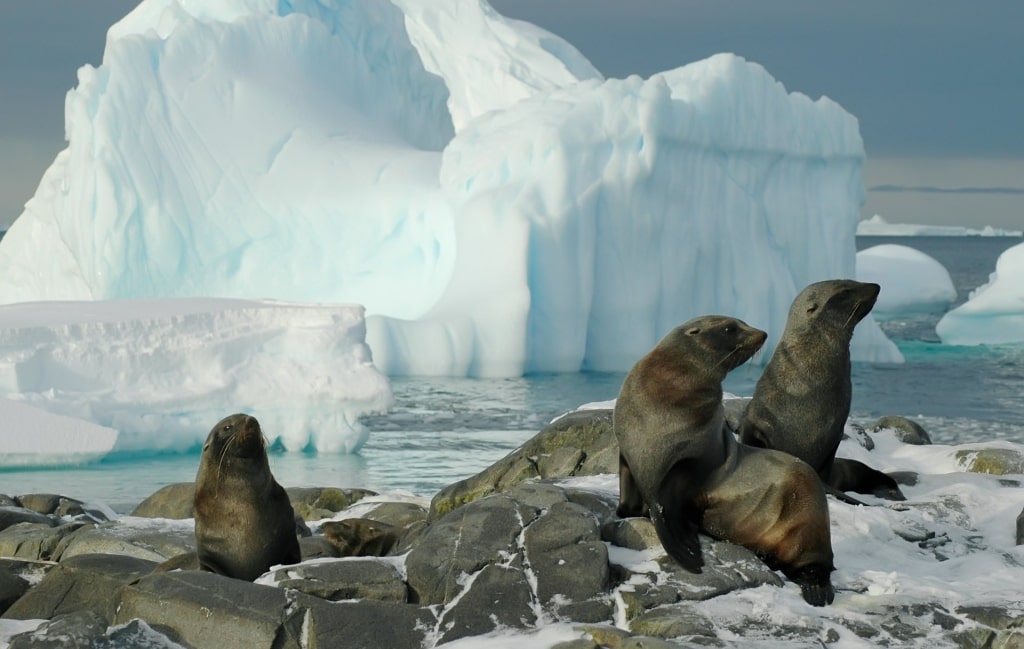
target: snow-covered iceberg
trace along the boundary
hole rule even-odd
[[[1024,242],[1010,248],[1002,253],[997,260],[995,270],[991,275],[988,282],[972,291],[967,301],[943,316],[936,326],[936,331],[943,343],[955,345],[1004,344],[1024,343]]]
[[[384,412],[393,402],[388,380],[373,366],[366,344],[362,307],[347,305],[304,305],[221,299],[198,299],[28,303],[0,306],[0,396],[0,417],[4,422],[0,465],[55,464],[96,459],[111,453],[184,452],[198,448],[215,422],[233,412],[248,412],[258,417],[269,442],[291,450],[314,449],[329,452],[355,452],[369,434],[358,418],[364,414]]]
[[[920,224],[890,223],[880,215],[876,214],[868,219],[863,220],[858,223],[856,232],[858,236],[986,236],[1009,237],[1021,237],[1024,233],[1019,230],[1008,230],[987,225],[979,229],[960,226],[947,226]]]
[[[878,283],[882,288],[872,313],[879,319],[887,319],[909,314],[928,313],[942,314],[956,300],[957,294],[951,277],[947,269],[936,259],[912,247],[893,244],[883,244],[859,251],[856,256],[858,281]]]
[[[530,24],[504,19],[482,0],[429,3],[418,0],[147,0],[110,30],[101,67],[83,67],[65,105],[68,146],[47,171],[35,196],[0,244],[0,302],[208,296],[365,304],[369,340],[377,366],[389,374],[514,375],[529,371],[624,370],[676,324],[702,312],[731,313],[771,333],[766,356],[783,329],[790,300],[806,283],[854,274],[854,235],[863,193],[863,146],[856,119],[831,100],[790,93],[760,66],[727,53],[646,79],[606,80],[567,42]],[[899,352],[870,319],[858,328],[853,355],[860,360],[899,361]]]

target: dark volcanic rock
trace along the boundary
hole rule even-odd
[[[432,500],[429,519],[434,520],[460,506],[491,494],[508,490],[515,485],[528,480],[609,473],[618,472],[618,450],[611,424],[612,412],[609,408],[571,412],[551,424],[512,453],[477,475],[453,484],[441,490]]]
[[[82,555],[66,560],[50,571],[40,583],[31,589],[5,612],[2,617],[12,619],[52,619],[58,615],[83,611],[90,611],[98,614],[108,621],[113,618],[117,602],[116,594],[124,585],[152,572],[157,563],[131,557],[114,555]]]

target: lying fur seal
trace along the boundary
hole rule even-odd
[[[725,429],[721,382],[727,373],[750,358],[764,342],[766,334],[736,319],[721,316],[703,316],[677,327],[631,369],[625,380],[614,409],[613,425],[620,449],[620,516],[641,515],[647,506],[665,550],[685,568],[698,573],[704,563],[697,534],[700,529],[714,537],[747,546],[800,585],[803,596],[811,604],[820,606],[833,601],[834,594],[829,575],[834,568],[827,503],[821,482],[810,466],[785,453],[743,446]]]
[[[825,483],[838,492],[853,491],[903,500],[903,495],[893,478],[858,461],[834,458],[849,414],[852,395],[850,345],[855,326],[872,310],[880,290],[879,285],[848,280],[829,280],[811,284],[798,294],[791,305],[782,337],[756,386],[739,426],[739,439],[743,444],[784,451],[810,464]]]
[[[197,477],[194,510],[198,561],[201,569],[236,578],[252,581],[264,573],[273,565],[299,563],[301,559],[294,514],[286,492],[275,480],[270,470],[263,435],[257,419],[245,414],[234,414],[218,422],[210,432],[204,445]]]

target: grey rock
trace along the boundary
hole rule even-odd
[[[872,427],[872,432],[877,432],[884,429],[893,430],[899,440],[905,443],[915,445],[929,445],[933,443],[929,435],[925,429],[917,423],[910,419],[900,416],[886,416],[879,419]]]
[[[181,482],[167,485],[152,494],[136,507],[132,512],[131,516],[150,518],[183,519],[192,518],[195,492],[195,482]]]
[[[956,451],[955,456],[957,463],[967,471],[996,475],[1000,475],[1024,473],[1024,455],[1015,449],[983,448],[981,449],[961,449]]]
[[[427,519],[427,509],[418,504],[405,502],[382,502],[364,514],[363,518],[391,525],[400,528],[404,528]]]
[[[607,647],[610,649],[618,649],[624,641],[630,637],[630,633],[616,627],[608,625],[586,625],[575,628],[584,633],[600,647]]]
[[[679,649],[679,645],[671,643],[659,638],[646,636],[634,636],[624,640],[620,646],[620,649]]]
[[[523,537],[526,548],[526,559],[536,578],[537,597],[542,604],[549,604],[554,600],[578,602],[601,596],[606,592],[610,579],[607,546],[601,541],[596,519],[589,511],[577,504],[566,502],[555,502],[539,518],[525,528]]]
[[[146,622],[136,619],[125,624],[107,629],[107,643],[103,645],[104,649],[172,649],[179,647],[186,649],[176,634],[165,634],[149,626]]]
[[[109,646],[105,641],[105,637],[108,621],[98,614],[88,610],[59,615],[44,623],[34,631],[18,634],[12,637],[9,645],[11,649],[101,649]]]
[[[105,513],[94,507],[90,507],[79,500],[56,494],[29,494],[17,497],[17,502],[24,508],[46,515],[52,515],[58,517],[84,517],[95,522],[104,522],[108,519]]]
[[[1024,508],[1018,515],[1016,521],[1015,541],[1018,546],[1024,544]]]
[[[19,506],[16,500],[11,496],[4,494],[0,494],[0,507],[15,507]]]
[[[561,486],[568,501],[581,505],[593,513],[601,526],[613,520],[619,520],[616,511],[618,503],[617,494],[597,493],[569,486]]]
[[[552,646],[550,649],[600,649],[598,645],[591,639],[575,639],[577,640],[572,640],[560,642]]]
[[[31,509],[18,506],[4,506],[0,508],[0,530],[4,530],[14,525],[24,523],[28,523],[53,527],[59,523],[53,518],[44,514],[39,513]]]
[[[4,612],[27,592],[30,586],[29,582],[21,576],[5,571],[0,571],[0,615]]]
[[[91,529],[94,524],[77,521],[54,527],[48,524],[24,523],[17,524],[0,531],[0,556],[18,558],[30,560],[51,560],[59,556],[61,544],[65,539],[84,529]]]
[[[59,615],[81,611],[91,611],[110,621],[117,605],[116,593],[126,584],[150,573],[157,564],[153,562],[130,557],[113,555],[81,555],[66,560],[47,573],[46,577],[9,608],[2,617],[10,619],[51,619]]]
[[[522,570],[496,565],[487,565],[475,575],[467,589],[456,605],[445,610],[441,618],[440,628],[445,629],[440,643],[453,641],[460,638],[485,634],[501,628],[528,628],[537,622],[536,612],[532,605],[533,597],[530,586]]]
[[[617,546],[639,551],[662,547],[653,523],[648,518],[632,517],[624,519],[616,519],[604,525],[601,530],[602,539]]]
[[[337,548],[323,536],[317,535],[318,536],[305,537],[299,539],[300,552],[303,561],[319,558],[337,558],[340,556]]]
[[[463,505],[494,493],[506,491],[515,485],[532,480],[613,473],[618,471],[618,447],[612,430],[610,409],[573,411],[548,426],[517,449],[477,475],[455,483],[443,489],[432,499],[429,520],[433,521]]]
[[[300,591],[316,597],[332,601],[359,599],[405,603],[408,599],[408,589],[395,565],[389,562],[371,559],[340,559],[332,561],[321,561],[279,569],[271,572],[270,579],[275,585]]]
[[[195,550],[195,538],[192,530],[140,528],[122,525],[117,521],[82,530],[67,539],[61,546],[59,554],[55,553],[55,558],[63,561],[67,558],[88,554],[110,554],[131,556],[159,563],[170,558]]]
[[[869,451],[875,449],[875,442],[863,427],[858,424],[848,422],[848,428],[844,429],[843,439],[853,439],[862,447]],[[852,436],[848,432],[852,428]]]
[[[505,495],[498,494],[461,507],[429,526],[416,546],[411,551],[406,560],[408,582],[416,602],[427,604],[447,604],[463,590],[464,576],[480,572],[486,565],[507,563],[509,557],[518,553],[517,540],[524,526],[536,518],[540,512],[536,508],[528,507]]]
[[[426,630],[432,628],[436,621],[434,615],[427,609],[406,604],[367,601],[332,603],[320,601],[309,605],[308,612],[310,642],[302,649],[330,649],[341,646],[345,649],[419,648],[425,645]]]

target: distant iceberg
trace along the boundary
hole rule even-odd
[[[949,226],[914,224],[889,223],[882,216],[875,214],[871,218],[859,221],[856,232],[857,236],[983,236],[1006,237],[1019,237],[1024,236],[1024,231],[1000,229],[987,225],[980,230],[959,226]]]
[[[956,299],[957,295],[952,279],[947,269],[939,262],[930,256],[911,247],[892,244],[884,244],[862,250],[857,253],[857,280],[876,283],[882,288],[872,313],[881,320],[917,313],[944,313]]]
[[[991,275],[988,282],[971,292],[967,302],[945,314],[936,326],[936,331],[943,343],[955,345],[1004,344],[1024,343],[1024,242],[1010,248],[1002,253],[997,260],[995,270]]]
[[[338,0],[146,0],[109,31],[102,66],[84,66],[66,102],[67,147],[48,169],[36,194],[0,244],[0,302],[208,296],[364,305],[375,364],[388,374],[511,376],[533,371],[625,370],[669,329],[697,313],[731,313],[771,333],[765,358],[783,330],[790,299],[808,282],[855,275],[854,233],[863,194],[864,150],[856,119],[834,102],[789,92],[758,65],[726,53],[645,79],[605,80],[569,43],[535,26],[506,19],[481,0],[371,0],[355,3]],[[859,360],[900,361],[896,348],[870,319],[859,327],[853,354]]]

